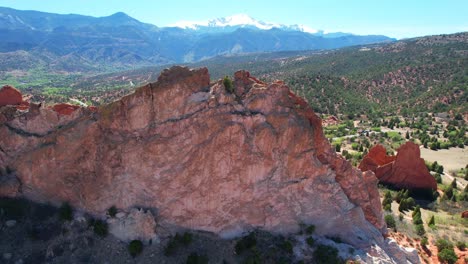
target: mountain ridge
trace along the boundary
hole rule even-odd
[[[194,62],[224,54],[235,54],[253,52],[318,49],[330,49],[352,45],[364,44],[394,40],[384,36],[360,36],[350,35],[328,38],[299,31],[272,28],[267,30],[250,27],[243,27],[229,26],[229,31],[219,31],[200,34],[192,30],[170,27],[159,27],[141,22],[121,12],[105,17],[94,17],[71,14],[65,15],[33,11],[24,11],[0,7],[0,36],[3,40],[0,44],[0,53],[10,53],[8,56],[22,58],[18,51],[25,51],[33,57],[41,58],[38,64],[31,64],[29,68],[46,67],[53,71],[80,72],[104,72],[129,69],[144,66]],[[6,68],[0,60],[0,71]]]
[[[284,30],[297,31],[313,34],[323,34],[323,30],[317,30],[301,24],[287,25],[276,23],[266,22],[254,19],[246,14],[235,14],[235,15],[224,17],[212,19],[205,21],[179,21],[173,24],[169,25],[169,27],[176,27],[184,29],[189,29],[197,31],[201,33],[212,32],[229,32],[233,31],[238,28],[247,28],[251,27],[264,30],[269,30],[275,28]]]

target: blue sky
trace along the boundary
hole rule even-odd
[[[256,0],[245,1],[241,0],[223,1],[219,0],[165,1],[153,0],[0,0],[0,6],[24,10],[34,10],[65,14],[71,13],[95,16],[105,16],[121,11],[141,21],[161,26],[166,26],[181,20],[191,20],[200,21],[242,13],[262,21],[286,24],[303,24],[312,28],[324,30],[328,32],[348,32],[358,34],[383,34],[391,37],[402,38],[435,34],[451,33],[463,31],[468,31],[468,0],[428,0],[424,1],[416,0],[323,0],[319,1],[307,0],[300,1]]]

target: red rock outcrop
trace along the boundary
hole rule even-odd
[[[80,108],[80,107],[76,105],[72,105],[67,103],[62,103],[52,106],[52,109],[56,112],[61,115],[70,115],[75,111]]]
[[[337,125],[339,123],[339,119],[337,117],[333,116],[331,116],[327,117],[328,118],[322,120],[323,126]]]
[[[364,172],[365,171],[370,170],[375,172],[377,168],[385,165],[394,161],[396,157],[394,156],[389,156],[386,154],[386,150],[384,146],[377,144],[369,150],[369,152],[363,159],[359,165],[359,169]]]
[[[207,69],[190,70],[182,67],[175,67],[162,72],[157,82],[139,88],[132,94],[99,108],[97,113],[81,107],[68,115],[57,115],[53,109],[39,108],[34,112],[8,114],[0,107],[0,114],[4,121],[0,125],[0,167],[11,168],[21,184],[20,195],[38,201],[60,202],[67,201],[77,207],[95,214],[102,214],[113,205],[123,209],[139,206],[157,209],[159,225],[177,226],[214,232],[226,237],[237,235],[246,230],[257,228],[279,233],[296,232],[301,222],[316,225],[318,234],[335,235],[354,245],[363,246],[374,244],[384,245],[382,233],[385,229],[377,187],[377,179],[371,171],[363,173],[335,153],[323,134],[321,121],[303,99],[295,95],[281,81],[266,85],[252,77],[246,71],[236,72],[234,80],[235,94],[226,93],[221,80],[211,85]]]
[[[461,217],[464,218],[468,218],[468,211],[464,211],[463,213],[462,211]]]
[[[13,87],[8,85],[4,86],[0,89],[0,107],[8,105],[19,105],[24,102],[23,101],[22,95],[20,91],[19,91]]]
[[[419,146],[409,141],[399,147],[397,156],[390,156],[386,155],[386,149],[381,145],[377,145],[370,149],[369,153],[364,157],[359,166],[360,171],[373,171],[380,182],[392,185],[399,188],[414,189],[428,189],[437,190],[437,184],[434,177],[429,172],[423,160],[420,156],[420,151]]]

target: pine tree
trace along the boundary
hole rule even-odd
[[[451,184],[452,188],[456,189],[457,187],[457,183],[456,179],[454,179]]]

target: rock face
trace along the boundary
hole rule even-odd
[[[373,171],[379,180],[381,182],[392,185],[399,188],[414,189],[428,189],[437,190],[437,184],[434,177],[429,172],[422,158],[420,158],[420,147],[412,142],[408,141],[399,148],[396,156],[386,156],[386,149],[381,145],[377,145],[370,149],[369,153],[364,157],[359,166],[360,171]]]
[[[303,99],[295,95],[281,81],[266,85],[244,71],[236,72],[234,82],[235,94],[227,93],[221,80],[211,85],[207,69],[190,70],[182,67],[175,67],[162,72],[157,82],[138,88],[134,93],[95,111],[79,107],[68,115],[61,115],[51,109],[38,108],[25,113],[4,108],[0,111],[0,166],[14,171],[21,184],[19,194],[36,201],[69,202],[74,206],[95,214],[102,214],[113,205],[122,209],[138,206],[157,209],[157,222],[163,225],[210,231],[225,237],[235,236],[254,227],[278,233],[296,232],[300,223],[314,224],[318,234],[339,236],[346,242],[361,247],[376,244],[384,245],[382,233],[386,230],[381,209],[376,178],[372,172],[363,173],[335,153],[323,134],[321,121]]]

